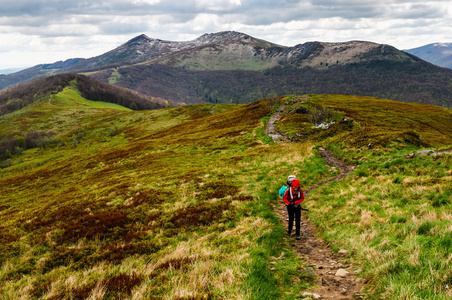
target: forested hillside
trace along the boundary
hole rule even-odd
[[[320,94],[329,93],[380,97],[405,102],[428,103],[446,107],[452,107],[452,95],[450,81],[452,77],[452,70],[439,68],[427,63],[420,63],[381,61],[375,61],[356,63],[345,65],[330,66],[321,69],[308,67],[300,68],[283,65],[262,72],[245,70],[211,71],[195,71],[161,65],[141,65],[102,71],[91,75],[94,78],[107,82],[114,76],[116,85],[126,87],[146,94],[186,103],[200,103],[204,102],[219,103],[248,103],[265,97],[283,94],[302,94],[309,93]]]
[[[111,85],[98,81],[86,76],[77,74],[62,74],[43,78],[32,82],[19,85],[0,92],[0,116],[20,109],[37,101],[44,100],[51,95],[59,93],[66,87],[71,85],[80,92],[81,95],[87,99],[95,101],[100,101],[118,104],[131,109],[154,109],[168,107],[180,106],[180,104],[170,101],[141,94],[134,91]]]

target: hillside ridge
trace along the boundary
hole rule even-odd
[[[179,52],[183,53],[190,49],[195,53],[204,47],[212,45],[227,47],[233,44],[250,49],[245,52],[251,58],[256,55],[260,61],[270,60],[256,68],[263,69],[270,68],[281,62],[286,62],[301,67],[308,66],[322,68],[327,64],[356,62],[358,58],[354,56],[359,52],[366,51],[377,45],[371,42],[354,41],[339,43],[308,42],[291,47],[284,46],[250,36],[244,33],[233,31],[224,31],[215,33],[206,33],[191,41],[170,41],[151,38],[144,34],[139,35],[119,46],[101,55],[86,59],[69,59],[70,64],[65,65],[52,72],[78,72],[146,62],[151,61],[170,55],[174,58],[175,53]],[[44,67],[48,65],[40,65],[22,71],[18,74],[11,74],[0,77],[0,88],[2,89],[15,83],[33,78],[38,75],[43,76],[51,72]],[[316,59],[312,58],[300,64],[302,58],[306,58],[316,53],[322,55]],[[324,47],[324,52],[316,52],[318,46]],[[187,66],[186,63],[179,61],[177,66]],[[203,65],[203,69],[208,70],[209,66]],[[247,69],[247,65],[242,65],[242,69]],[[326,64],[320,65],[321,60]],[[37,74],[35,69],[41,70]],[[234,47],[233,51],[239,50]]]
[[[74,81],[76,88],[80,91],[81,95],[90,100],[115,103],[131,109],[153,109],[179,106],[182,104],[160,98],[155,98],[121,87],[108,84],[80,74],[75,74],[68,73],[64,74],[60,74],[47,77],[28,83],[24,83],[0,92],[0,116],[19,110],[35,102],[46,98],[61,91],[68,86]]]
[[[246,34],[232,31],[226,31],[222,32],[205,34],[191,41],[170,41],[151,38],[144,34],[142,34],[130,40],[118,47],[106,53],[96,57],[91,58],[70,67],[67,71],[77,71],[106,66],[114,64],[122,64],[126,63],[130,64],[141,63],[146,61],[150,61],[179,52],[197,48],[212,44],[219,45],[227,45],[231,43],[259,44],[268,46],[276,46],[276,44],[256,39]]]

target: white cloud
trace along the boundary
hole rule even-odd
[[[401,49],[408,49],[436,42],[451,42],[452,32],[452,0],[437,0],[433,1],[415,0],[277,0],[187,0],[183,1],[163,0],[82,0],[76,1],[54,0],[2,0],[0,14],[0,38],[2,42],[0,46],[0,66],[27,63],[31,65],[76,57],[90,57],[101,54],[116,47],[137,35],[144,33],[151,37],[169,40],[191,40],[205,33],[229,30],[240,31],[279,44],[289,46],[313,40],[335,42],[351,40],[366,40],[393,45]]]
[[[131,0],[132,4],[144,4],[153,5],[157,4],[161,2],[160,0]]]
[[[199,11],[205,10],[210,11],[227,11],[241,6],[241,1],[239,0],[200,0],[196,1],[196,9]]]

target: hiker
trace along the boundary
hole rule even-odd
[[[295,219],[296,235],[296,239],[300,241],[300,231],[301,213],[302,207],[301,209],[301,204],[304,200],[304,194],[302,189],[301,189],[299,180],[294,179],[291,184],[286,191],[284,195],[283,200],[286,205],[288,213],[289,218],[288,227],[288,234],[290,237],[293,226],[294,219]]]
[[[287,181],[287,185],[288,186],[284,185],[279,189],[279,194],[280,198],[283,198],[286,191],[291,185],[293,180],[297,179],[295,175],[289,175]]]
[[[285,193],[290,186],[291,186],[292,182],[292,181],[296,179],[296,176],[294,175],[289,175],[285,186],[284,184],[279,190],[279,197],[282,199],[284,197]],[[289,221],[289,219],[287,216],[286,221]]]
[[[294,179],[295,181],[296,177],[295,175],[289,175],[287,180],[287,184],[289,188],[290,187],[293,181]]]

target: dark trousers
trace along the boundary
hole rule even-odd
[[[300,205],[296,207],[289,205],[287,208],[289,220],[288,225],[288,232],[290,235],[293,227],[293,224],[295,218],[296,235],[300,235],[300,231],[301,213],[301,205]]]

